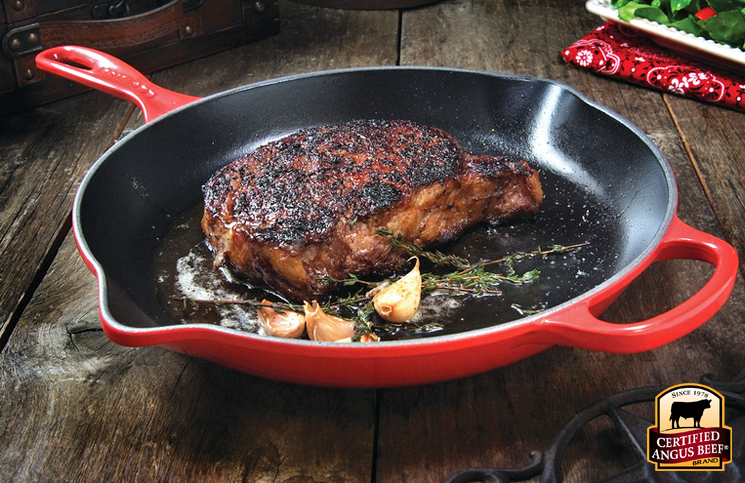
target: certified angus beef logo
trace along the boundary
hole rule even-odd
[[[649,427],[647,431],[647,460],[656,465],[656,470],[723,470],[725,464],[731,462],[731,428],[724,426],[724,398],[717,392],[705,386],[696,384],[684,384],[668,388],[656,397],[656,426]]]

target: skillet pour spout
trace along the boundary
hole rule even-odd
[[[379,67],[319,72],[276,79],[229,90],[200,100],[157,87],[131,67],[106,54],[82,47],[68,46],[41,51],[36,60],[39,68],[137,103],[149,122],[124,138],[98,160],[81,183],[73,209],[73,229],[81,257],[97,277],[103,330],[114,342],[129,346],[161,346],[262,377],[297,383],[339,387],[387,387],[421,384],[467,376],[510,364],[558,344],[590,350],[625,353],[650,350],[686,335],[714,315],[727,300],[737,276],[738,256],[730,244],[682,223],[676,214],[677,192],[671,167],[647,136],[626,120],[562,84],[543,79],[456,69],[420,67]],[[542,310],[522,318],[511,312],[509,296],[484,307],[468,300],[469,315],[460,326],[453,317],[449,332],[422,338],[360,344],[278,339],[209,324],[183,324],[170,318],[155,294],[150,268],[141,262],[145,253],[154,256],[160,238],[172,223],[201,202],[201,185],[213,172],[255,147],[306,127],[372,118],[405,119],[438,127],[452,134],[468,151],[519,156],[540,171],[545,193],[544,205],[536,220],[476,235],[477,255],[529,250],[539,246],[589,242],[579,255],[542,269],[541,279],[516,296]],[[603,323],[598,317],[652,262],[670,259],[700,260],[714,265],[714,274],[698,292],[675,308],[641,322],[622,324]]]

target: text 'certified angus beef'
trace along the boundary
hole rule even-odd
[[[335,288],[334,280],[346,279],[350,275],[389,274],[404,265],[406,256],[391,244],[389,233],[406,243],[424,246],[452,239],[471,226],[482,221],[497,223],[510,218],[534,214],[539,208],[543,195],[538,173],[525,163],[488,155],[476,156],[465,152],[451,136],[442,130],[408,121],[359,120],[343,124],[305,129],[259,148],[218,171],[203,187],[205,210],[202,227],[215,253],[215,264],[250,282],[264,282],[293,300],[317,299]]]

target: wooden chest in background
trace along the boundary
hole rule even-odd
[[[36,69],[34,58],[41,50],[55,46],[73,44],[94,48],[121,58],[145,74],[180,63],[267,37],[279,32],[279,8],[275,0],[0,0],[0,36],[2,43],[0,54],[0,115],[15,112],[81,92],[84,88]]]

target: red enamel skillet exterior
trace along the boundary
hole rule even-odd
[[[105,154],[83,180],[73,208],[73,229],[82,258],[98,279],[102,328],[114,342],[129,346],[158,345],[259,376],[296,383],[342,387],[385,387],[421,384],[467,376],[506,365],[556,345],[616,353],[646,351],[675,340],[704,323],[726,302],[737,276],[738,256],[728,243],[685,225],[675,214],[677,195],[671,170],[654,145],[632,125],[566,87],[550,81],[461,70],[418,68],[376,68],[327,72],[270,81],[200,99],[164,90],[118,59],[90,49],[68,46],[43,51],[36,59],[42,69],[137,103],[148,122]],[[546,310],[535,315],[449,335],[372,344],[342,344],[279,340],[205,324],[180,325],[160,319],[136,258],[152,248],[159,229],[199,200],[198,187],[216,168],[234,159],[245,149],[304,126],[364,116],[404,116],[443,127],[460,139],[473,139],[472,144],[507,146],[539,164],[550,191],[552,181],[567,188],[569,203],[548,200],[561,192],[547,195],[547,209],[576,211],[572,204],[597,198],[599,207],[620,208],[590,231],[608,230],[608,252],[598,249],[599,282],[563,297]],[[669,259],[700,260],[714,265],[714,274],[697,293],[675,308],[642,322],[621,324],[603,322],[597,317],[653,262]],[[567,279],[556,284],[559,291],[574,283]],[[560,224],[551,235],[574,229]],[[494,142],[493,132],[507,133]],[[558,223],[553,214],[546,222]],[[250,141],[233,141],[242,135]]]

